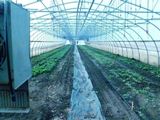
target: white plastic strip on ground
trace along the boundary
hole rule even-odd
[[[80,55],[78,51],[77,46],[75,46],[74,55],[74,73],[73,84],[73,88],[71,98],[71,110],[69,111],[68,120],[105,120],[104,116],[102,114],[101,109],[101,105],[97,96],[94,90],[90,79],[89,78],[87,71],[86,71],[84,66],[80,57]]]

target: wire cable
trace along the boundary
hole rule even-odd
[[[0,33],[0,68],[2,66],[5,60],[6,56],[6,48],[5,43],[2,36],[1,35]]]

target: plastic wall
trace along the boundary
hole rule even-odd
[[[31,33],[30,49],[30,55],[33,56],[39,55],[41,54],[57,48],[65,45],[66,44],[66,40],[58,37],[56,37],[47,33],[41,31],[35,30],[34,29]]]
[[[136,59],[149,64],[159,66],[160,64],[160,41],[159,37],[160,33],[160,0],[41,0],[36,1],[32,0],[29,1],[25,0],[11,0],[23,5],[31,12],[31,29],[34,29],[31,34],[31,55],[37,55],[44,52],[56,48],[53,46],[60,46],[64,45],[64,40],[57,37],[52,36],[54,34],[62,38],[66,38],[69,40],[75,40],[79,39],[89,40],[88,46],[89,45],[97,48],[104,49],[113,53],[132,58]],[[55,41],[56,42],[51,42],[51,39]],[[50,36],[48,33],[52,34]]]
[[[145,63],[156,66],[160,66],[160,59],[159,54],[160,54],[158,45],[159,43],[160,42],[146,41],[147,42],[142,41],[138,41],[136,42],[132,40],[132,41],[119,40],[117,39],[113,41],[114,40],[107,40],[102,37],[98,37],[100,38],[93,38],[95,39],[88,42],[86,42],[86,44],[92,47],[93,47],[107,51],[116,54],[118,54],[125,57],[132,58],[136,59]]]

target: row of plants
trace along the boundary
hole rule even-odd
[[[158,116],[160,112],[160,88],[156,86],[153,86],[148,83],[146,79],[148,78],[142,74],[141,74],[135,70],[129,69],[120,61],[120,59],[124,61],[124,60],[128,62],[129,64],[129,62],[134,65],[133,61],[136,62],[138,62],[137,61],[127,58],[116,55],[100,50],[91,47],[85,46],[80,46],[80,50],[81,48],[91,59],[96,61],[103,69],[107,75],[107,78],[126,101],[130,104],[133,102],[134,102],[135,110],[139,115],[142,119],[147,120],[148,118],[146,117],[150,116],[151,119],[156,119],[154,120],[160,119]],[[147,65],[147,67],[151,67],[149,72],[153,72],[151,71],[153,67],[154,66]],[[139,63],[141,62],[137,63],[135,64],[141,64]],[[152,111],[149,110],[153,109],[152,110]],[[155,67],[154,70],[156,69]]]
[[[160,106],[158,103],[160,102],[160,100],[157,99],[157,94],[155,94],[155,91],[157,90],[152,90],[152,87],[145,81],[145,77],[141,75],[138,73],[132,71],[128,69],[120,68],[116,68],[118,69],[113,69],[109,70],[108,79],[110,81],[113,83],[112,81],[117,82],[116,85],[118,89],[117,90],[126,101],[130,104],[133,102],[137,108],[135,110],[140,116],[142,118],[145,120],[146,120],[146,115],[144,114],[148,114],[148,106],[155,105],[151,108],[157,107],[157,111],[159,111],[158,109]],[[141,98],[140,100],[138,99]]]
[[[63,46],[58,48],[57,48],[53,50],[49,51],[45,53],[39,54],[41,55],[33,56],[31,60],[32,64],[33,65],[34,65],[41,61],[42,60],[46,59],[53,54],[54,54],[60,51],[65,47]]]
[[[63,58],[69,50],[70,48],[69,44],[68,46],[64,46],[60,48],[53,50],[47,53],[45,53],[41,55],[37,56],[33,58],[32,59],[32,64],[34,64],[32,68],[32,72],[33,76],[36,76],[43,73],[49,72],[54,68],[55,68],[58,62],[62,59],[63,59]]]
[[[143,74],[150,78],[158,81],[158,79],[160,83],[160,68],[158,67],[157,67],[147,64],[135,59],[129,59],[126,57],[121,56],[114,54],[113,54],[109,52],[108,52],[98,49],[93,48],[88,46],[89,49],[96,52],[97,53],[99,53],[105,56],[107,56],[111,58],[113,58],[120,62],[124,64],[128,67],[129,67],[133,70],[135,70],[141,73],[142,74]]]

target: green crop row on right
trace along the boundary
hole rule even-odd
[[[148,118],[156,120],[160,119],[159,112],[160,114],[160,68],[155,67],[141,62],[136,60],[124,57],[117,55],[101,50],[87,46],[80,46],[79,48],[85,53],[94,61],[98,63],[106,74],[107,76],[106,75],[107,78],[110,82],[116,89],[126,101],[130,104],[133,102],[135,107],[135,110],[139,115],[142,119],[147,120]]]
[[[149,77],[153,77],[151,76],[155,77],[153,78],[160,81],[160,68],[158,67],[153,66],[142,62],[135,59],[132,59],[125,57],[110,53],[111,52],[107,52],[99,49],[92,48],[94,47],[88,47],[90,46],[85,47],[81,46],[81,48],[94,51],[95,52],[110,58],[114,61],[115,60],[120,62],[124,64],[128,67],[132,69],[136,70],[142,74],[146,74],[148,76],[149,74]]]

